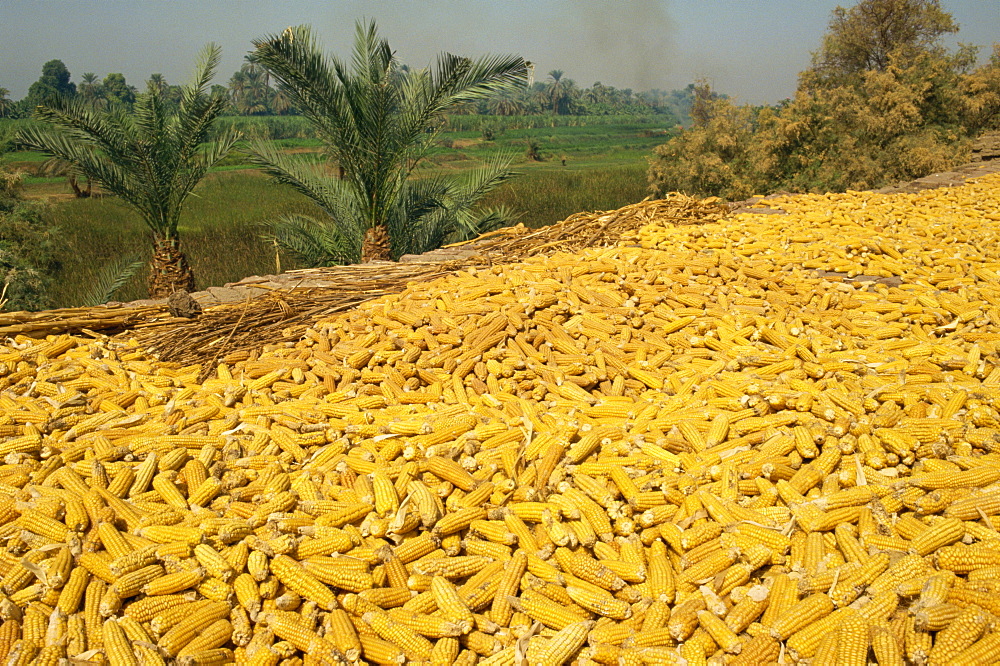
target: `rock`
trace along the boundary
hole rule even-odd
[[[1000,159],[1000,132],[988,132],[979,137],[973,145],[971,162],[979,162]]]
[[[176,317],[195,318],[199,316],[202,312],[202,306],[186,291],[180,290],[171,294],[167,301],[168,310],[171,315]]]
[[[240,289],[236,289],[224,287],[208,287],[207,291],[220,303],[227,303],[240,302],[247,299],[247,295]]]

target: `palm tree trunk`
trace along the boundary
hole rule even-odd
[[[179,248],[179,241],[174,239],[155,238],[154,243],[154,252],[151,262],[151,268],[148,285],[150,298],[165,298],[177,291],[183,290],[189,292],[194,291],[195,284],[193,271],[189,265],[185,256]]]
[[[384,225],[376,225],[368,229],[363,242],[361,263],[378,260],[386,261],[391,260],[390,243],[388,231]]]

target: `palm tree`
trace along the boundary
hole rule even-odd
[[[549,83],[547,92],[552,104],[552,110],[553,114],[558,113],[560,100],[562,99],[564,85],[562,81],[564,74],[563,70],[557,70],[549,71],[549,77],[552,83]]]
[[[161,95],[166,91],[169,86],[165,78],[162,73],[152,73],[147,83],[147,86],[155,90]]]
[[[78,93],[82,100],[94,107],[103,106],[104,101],[102,87],[99,77],[94,72],[87,72],[82,75],[82,81],[78,88]]]
[[[9,98],[10,90],[0,86],[0,117],[6,117],[13,105],[13,103]]]
[[[511,116],[516,115],[521,115],[525,113],[525,106],[522,100],[512,94],[505,94],[503,95],[498,95],[491,99],[488,107],[490,112],[495,115]]]
[[[252,63],[244,63],[239,71],[234,73],[229,82],[230,95],[234,109],[241,115],[251,115],[266,112],[270,90],[267,73],[260,67]]]
[[[282,115],[291,110],[291,103],[286,95],[281,90],[274,90],[271,95],[270,102],[270,107],[272,112],[277,115]]]
[[[560,114],[564,115],[570,113],[570,105],[578,92],[575,82],[569,78],[565,78],[563,70],[553,70],[549,72],[550,82],[546,88],[546,94],[551,104],[552,114]]]
[[[247,114],[253,114],[266,113],[268,110],[268,103],[270,95],[272,91],[269,84],[269,77],[266,70],[252,63],[248,63],[243,66],[246,70],[247,74]]]
[[[247,76],[245,72],[241,70],[234,73],[229,80],[228,84],[228,88],[230,99],[233,109],[240,113],[243,105],[243,100],[247,85]]]
[[[386,41],[379,38],[375,23],[357,24],[351,65],[321,53],[309,27],[301,26],[256,41],[250,59],[266,68],[282,93],[314,125],[330,159],[343,169],[343,180],[281,154],[262,141],[251,145],[251,159],[279,181],[290,184],[319,205],[330,218],[325,223],[300,216],[282,218],[268,224],[275,241],[294,251],[309,251],[312,262],[351,263],[370,258],[397,258],[403,254],[424,251],[456,236],[477,234],[486,227],[504,222],[504,211],[477,211],[476,204],[484,194],[512,177],[509,158],[495,159],[463,183],[446,177],[411,179],[413,171],[436,141],[442,114],[458,105],[479,100],[525,83],[527,70],[523,59],[515,56],[489,56],[476,60],[442,53],[433,69],[403,71]]]
[[[221,56],[220,48],[210,43],[200,55],[194,80],[183,88],[182,98],[176,113],[169,113],[161,93],[152,86],[137,100],[131,113],[122,107],[99,112],[79,101],[57,101],[53,105],[39,107],[35,115],[50,126],[46,128],[29,127],[20,131],[20,140],[35,149],[70,162],[91,181],[119,197],[134,209],[150,229],[154,247],[149,283],[150,297],[157,298],[168,296],[177,289],[194,289],[194,276],[179,245],[178,220],[186,199],[211,166],[228,154],[239,135],[227,131],[211,145],[203,148],[212,124],[228,103],[224,98],[205,94]]]

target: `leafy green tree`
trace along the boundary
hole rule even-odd
[[[152,73],[147,83],[147,87],[156,91],[161,95],[165,94],[169,86],[165,78],[162,73]]]
[[[648,174],[651,188],[658,197],[672,191],[683,191],[734,199],[747,198],[763,185],[759,171],[758,155],[753,142],[757,118],[753,109],[734,105],[729,100],[715,94],[707,83],[701,82],[695,86],[691,113],[693,126],[655,150]]]
[[[76,86],[70,81],[71,75],[62,60],[55,59],[47,62],[43,65],[41,78],[29,86],[28,99],[32,105],[49,104],[53,99],[62,98],[72,98],[76,93]]]
[[[19,140],[33,148],[72,163],[90,180],[121,199],[135,210],[150,229],[154,245],[149,284],[150,297],[163,298],[178,289],[193,290],[194,275],[180,247],[178,221],[186,199],[211,166],[227,155],[239,136],[230,132],[223,133],[212,145],[203,145],[214,121],[227,105],[226,99],[205,95],[221,56],[220,48],[210,43],[201,53],[194,80],[185,86],[177,114],[170,113],[160,92],[152,88],[139,96],[132,111],[117,106],[100,112],[78,102],[59,100],[38,110],[37,118],[49,125],[44,128],[30,127],[21,131]]]
[[[943,10],[939,0],[862,0],[849,9],[838,7],[834,10],[820,49],[813,56],[813,65],[804,75],[808,85],[813,78],[815,83],[839,85],[852,77],[857,77],[868,71],[885,71],[893,60],[898,64],[903,60],[916,57],[920,54],[941,49],[940,40],[943,35],[958,32],[958,27],[951,15]]]
[[[270,109],[270,101],[273,91],[270,87],[267,72],[262,68],[251,62],[243,63],[240,70],[234,73],[229,82],[230,97],[234,109],[241,115],[258,115],[268,113]]]
[[[280,90],[272,90],[270,100],[270,110],[277,115],[283,115],[293,111],[290,101],[285,93]]]
[[[574,81],[565,77],[563,71],[557,69],[549,72],[550,81],[547,86],[546,93],[551,105],[552,113],[560,115],[567,115],[573,112],[573,104],[577,95],[578,91]]]
[[[962,76],[961,85],[964,105],[962,111],[966,124],[979,130],[1000,129],[1000,43],[994,43],[991,55],[986,64],[976,70]]]
[[[58,231],[42,217],[40,204],[24,201],[19,195],[22,173],[0,168],[0,310],[34,310],[43,309],[49,305],[48,292],[54,274],[60,266],[56,257]],[[0,128],[0,157],[10,148],[12,133],[8,128]]]
[[[246,72],[241,69],[233,74],[230,78],[228,84],[228,90],[231,102],[234,109],[238,109],[242,106],[241,101],[245,95],[248,83],[248,78]]]
[[[137,90],[132,86],[128,85],[122,73],[110,73],[103,79],[102,88],[105,98],[112,104],[122,104],[130,106],[135,102]],[[156,94],[162,95],[163,90],[157,90]]]
[[[497,95],[489,100],[488,105],[489,110],[493,115],[510,116],[523,114],[526,108],[522,99],[512,94]]]
[[[264,67],[286,97],[313,125],[331,159],[341,170],[343,179],[279,153],[262,141],[251,145],[252,160],[279,181],[290,184],[318,204],[330,218],[322,222],[301,216],[285,217],[270,224],[271,233],[279,243],[305,257],[308,263],[351,263],[370,258],[393,258],[430,249],[457,235],[469,235],[504,221],[503,212],[478,210],[476,204],[482,196],[512,176],[507,158],[495,160],[463,182],[442,177],[412,179],[413,171],[435,143],[443,114],[460,104],[475,102],[507,89],[525,84],[527,71],[524,59],[514,56],[489,56],[476,60],[442,53],[434,68],[404,71],[386,41],[378,36],[374,21],[366,26],[358,23],[351,64],[322,54],[309,27],[288,28],[280,35],[257,39],[249,60]]]

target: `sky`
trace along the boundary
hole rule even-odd
[[[240,66],[254,39],[279,32],[289,25],[310,24],[327,51],[341,57],[349,56],[356,20],[374,19],[401,61],[417,68],[431,63],[442,50],[473,57],[492,53],[516,53],[535,64],[535,80],[545,80],[550,70],[561,69],[582,88],[597,83],[636,90],[682,88],[696,79],[707,79],[717,90],[747,104],[775,103],[794,94],[798,72],[807,67],[837,4],[849,6],[852,0],[645,0],[0,0],[0,87],[9,89],[12,100],[24,97],[47,60],[62,59],[77,84],[84,73],[122,72],[129,83],[140,88],[152,72],[162,73],[169,83],[183,83],[191,74],[198,51],[209,41],[221,45],[224,57],[215,82],[224,84]],[[941,0],[962,28],[958,36],[950,40],[986,46],[1000,39],[1000,0]]]

